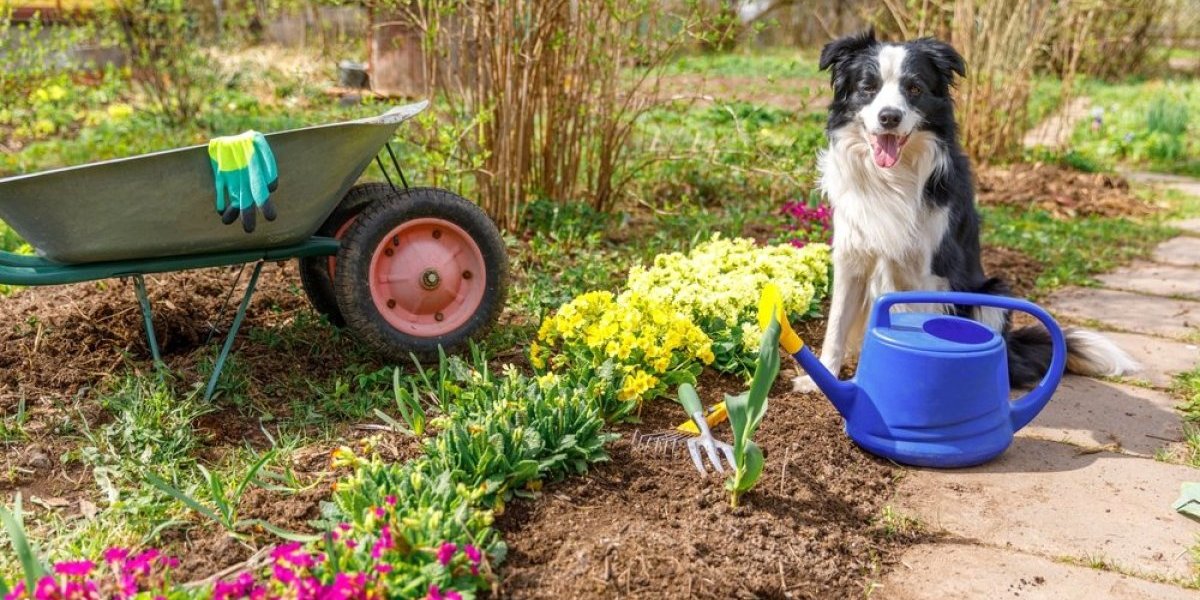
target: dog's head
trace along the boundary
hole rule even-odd
[[[829,131],[834,132],[846,128],[868,138],[876,166],[889,169],[896,164],[905,145],[915,132],[928,131],[940,137],[952,139],[956,134],[950,90],[956,76],[966,75],[962,57],[948,44],[929,37],[901,44],[887,44],[876,40],[873,29],[862,33],[841,38],[825,46],[820,57],[820,69],[831,71],[834,99],[830,106]]]

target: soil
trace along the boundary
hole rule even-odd
[[[508,598],[612,597],[767,598],[816,598],[861,597],[907,545],[919,541],[924,534],[888,532],[880,522],[902,470],[859,450],[843,433],[841,418],[822,396],[789,393],[788,373],[783,373],[773,393],[768,413],[756,438],[767,454],[766,470],[756,489],[743,497],[741,507],[731,509],[721,476],[700,477],[682,445],[668,452],[631,442],[634,426],[621,427],[622,438],[610,446],[612,461],[595,468],[586,476],[548,487],[542,498],[514,503],[497,521],[509,548],[498,596]],[[640,432],[670,430],[684,418],[683,412],[672,402],[653,402],[644,408]],[[709,405],[724,392],[739,391],[741,383],[706,376],[698,386]],[[718,438],[731,438],[727,424],[714,431]]]
[[[989,277],[998,277],[1004,280],[1010,287],[1014,295],[1018,297],[1029,297],[1033,294],[1038,277],[1044,269],[1043,265],[1035,259],[1017,250],[996,246],[984,246],[982,254],[984,273]]]
[[[1046,163],[1023,163],[1004,167],[981,168],[977,180],[979,204],[1003,205],[1021,209],[1043,209],[1058,218],[1072,218],[1080,216],[1099,216],[1112,217],[1149,215],[1159,208],[1135,195],[1125,179],[1115,174],[1088,173]]]

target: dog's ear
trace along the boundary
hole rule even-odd
[[[859,52],[877,44],[873,27],[862,32],[843,37],[827,44],[822,50],[819,60],[819,70],[832,69],[835,78],[837,74],[837,68],[849,58]]]
[[[921,38],[915,42],[931,59],[936,67],[945,75],[947,83],[953,83],[955,73],[960,77],[965,77],[966,73],[964,60],[958,52],[950,45],[934,38]]]

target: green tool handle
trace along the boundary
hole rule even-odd
[[[691,384],[685,383],[680,385],[679,390],[679,399],[685,410],[689,416],[699,413],[703,414],[703,406],[695,389]]]

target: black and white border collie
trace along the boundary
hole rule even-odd
[[[1005,295],[1010,290],[1002,280],[985,276],[981,265],[980,218],[975,208],[972,176],[968,160],[960,145],[950,92],[956,76],[965,76],[964,60],[949,44],[928,38],[897,44],[882,43],[870,31],[833,41],[822,50],[819,67],[830,71],[834,96],[830,105],[827,132],[829,147],[819,156],[820,186],[833,208],[833,285],[830,314],[821,355],[822,364],[837,374],[847,356],[859,351],[869,310],[877,296],[894,291],[949,290]],[[990,307],[908,307],[912,309],[946,310],[984,323],[1003,334],[1008,348],[1010,383],[1017,388],[1037,383],[1047,370],[1052,356],[1049,336],[1042,326],[1013,329],[1009,312]],[[1120,375],[1138,368],[1135,362],[1108,339],[1088,330],[1066,329],[1069,371],[1092,376]],[[798,391],[815,389],[808,377],[797,377],[793,384]]]

